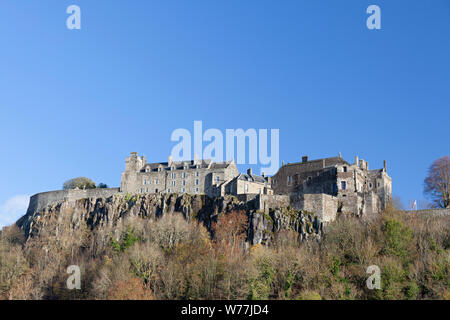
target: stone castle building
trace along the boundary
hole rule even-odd
[[[300,162],[283,165],[272,179],[272,187],[275,194],[282,195],[289,195],[291,203],[294,208],[315,212],[322,212],[325,220],[333,218],[326,215],[338,212],[355,214],[359,216],[376,214],[384,209],[391,199],[392,189],[392,181],[387,172],[385,160],[383,169],[369,170],[369,163],[356,156],[353,164],[348,163],[340,156],[309,161],[307,156],[302,157],[302,161]]]
[[[126,193],[138,194],[147,193],[176,193],[205,194],[211,197],[219,197],[229,193],[234,195],[255,193],[266,194],[271,194],[270,178],[257,176],[252,174],[250,169],[247,175],[240,174],[234,161],[222,162],[214,162],[210,160],[200,160],[195,157],[192,161],[174,161],[169,157],[168,162],[154,163],[147,163],[145,157],[133,152],[126,160],[126,165],[125,170],[122,174],[120,191]]]
[[[147,163],[145,157],[133,152],[126,160],[125,170],[122,174],[120,191],[124,193],[140,194],[151,193],[177,193],[204,194],[210,197],[220,197],[227,194],[236,195],[265,195],[258,198],[260,209],[274,208],[278,205],[289,203],[294,209],[314,212],[325,221],[333,220],[336,214],[340,212],[362,216],[369,216],[381,212],[391,200],[392,186],[392,181],[387,173],[385,160],[383,169],[369,170],[368,162],[355,156],[355,162],[351,164],[340,156],[309,161],[307,156],[303,157],[301,162],[284,164],[273,177],[269,177],[254,175],[250,168],[245,175],[239,172],[234,161],[222,162],[214,162],[210,160],[200,160],[196,158],[190,161],[174,161],[169,157],[168,162],[152,163]]]
[[[252,202],[252,208],[266,213],[285,207],[311,212],[323,222],[333,221],[339,212],[369,217],[382,211],[390,200],[392,191],[392,181],[387,172],[385,160],[382,169],[370,170],[367,162],[355,156],[355,163],[350,164],[340,156],[309,161],[307,157],[303,157],[301,162],[283,165],[273,177],[253,175],[251,168],[244,174],[239,172],[234,161],[216,163],[210,160],[204,160],[174,161],[169,157],[168,162],[154,163],[147,163],[145,157],[133,152],[126,160],[125,170],[122,174],[120,188],[76,190],[62,190],[39,193],[31,197],[27,214],[23,218],[31,223],[33,215],[48,206],[64,200],[71,201],[89,198],[108,198],[120,193],[142,194],[151,193],[184,193],[206,195],[212,198],[229,194],[237,196],[240,201]]]

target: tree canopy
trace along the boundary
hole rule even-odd
[[[95,182],[85,177],[79,177],[66,181],[63,185],[63,189],[66,190],[79,188],[77,189],[93,189],[97,188]]]

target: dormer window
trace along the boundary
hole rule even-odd
[[[200,165],[196,165],[196,168],[199,169],[200,169]]]
[[[170,169],[171,171],[175,170],[175,167],[173,165]]]
[[[145,168],[145,172],[149,172],[151,170],[148,168],[149,167]]]
[[[162,168],[160,167],[158,167],[158,172],[161,172],[162,170]]]
[[[343,172],[347,172],[347,167],[345,165],[343,168]]]

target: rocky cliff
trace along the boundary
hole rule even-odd
[[[114,232],[123,221],[135,219],[157,219],[167,213],[178,213],[188,220],[196,220],[203,224],[211,232],[211,225],[219,215],[231,213],[235,211],[245,211],[248,216],[248,234],[247,241],[251,244],[268,244],[279,231],[289,230],[297,233],[300,241],[309,238],[320,239],[322,232],[322,222],[314,214],[295,210],[289,207],[268,208],[264,211],[259,210],[258,202],[254,200],[246,201],[241,201],[232,196],[228,196],[217,198],[210,198],[204,195],[172,194],[160,194],[134,195],[118,193],[109,197],[95,197],[79,199],[67,199],[54,202],[39,210],[28,210],[27,214],[17,221],[17,225],[24,230],[27,237],[38,235],[45,230],[52,220],[59,224],[64,224],[60,230],[75,229],[82,225],[87,226],[89,230],[103,229],[107,232]]]

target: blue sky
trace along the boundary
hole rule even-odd
[[[393,192],[406,202],[410,199],[422,199],[423,181],[428,167],[434,159],[449,154],[450,86],[450,23],[450,2],[446,0],[392,1],[373,0],[319,1],[216,0],[173,1],[2,0],[0,4],[0,175],[0,225],[14,221],[26,207],[26,195],[60,188],[65,180],[79,176],[85,176],[118,187],[125,158],[132,150],[146,155],[149,161],[165,161],[175,143],[170,141],[170,134],[177,128],[193,129],[193,120],[202,120],[204,128],[218,128],[224,132],[228,128],[276,128],[280,130],[280,162],[298,162],[303,154],[313,158],[335,156],[340,152],[350,163],[356,155],[368,161],[371,168],[381,167],[385,158],[393,181]],[[82,30],[66,29],[66,8],[73,3],[81,7]],[[368,30],[366,9],[371,3],[381,7],[381,30]]]

